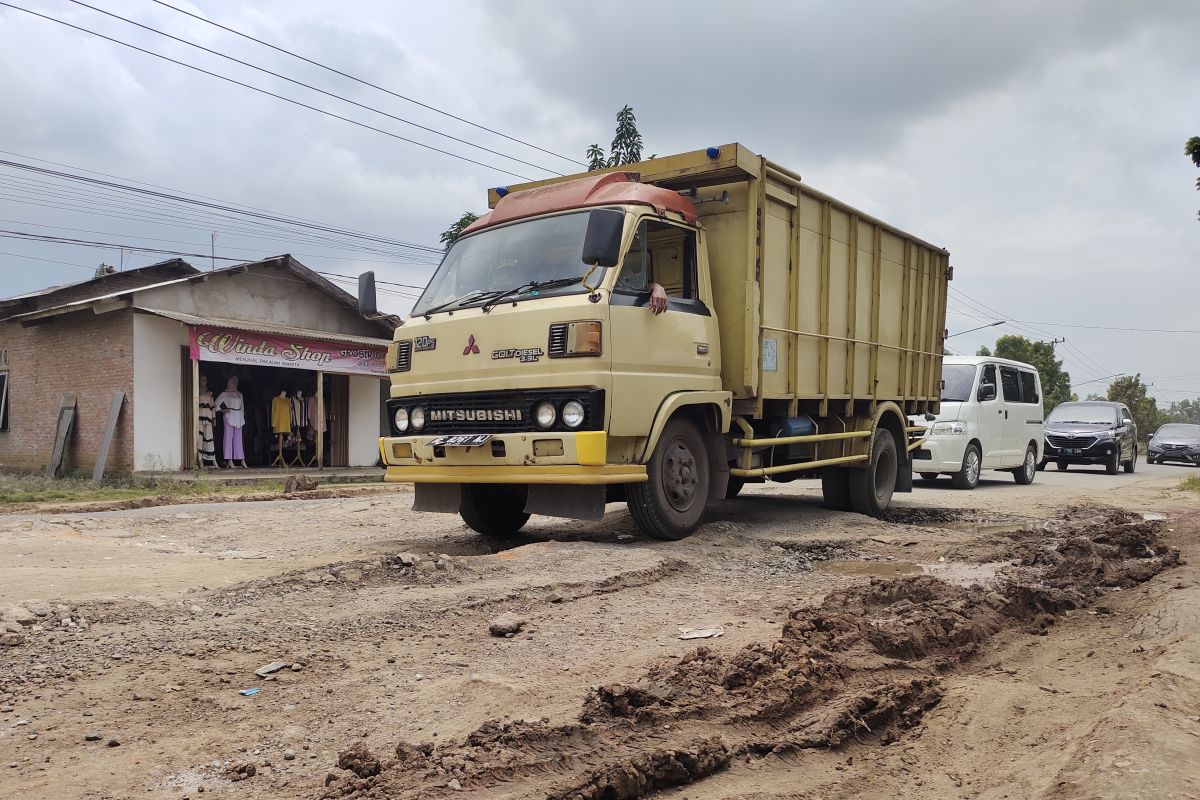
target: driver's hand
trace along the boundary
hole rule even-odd
[[[652,284],[650,294],[649,306],[651,313],[657,316],[663,313],[667,310],[668,302],[668,298],[664,288],[658,284]]]

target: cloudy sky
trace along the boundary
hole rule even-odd
[[[217,256],[247,259],[289,251],[314,269],[342,276],[369,269],[396,283],[423,285],[437,257],[406,245],[436,246],[439,233],[464,210],[483,210],[487,187],[577,170],[587,144],[611,140],[614,114],[626,102],[634,107],[649,152],[665,154],[737,140],[801,173],[809,184],[950,249],[955,270],[948,326],[952,334],[1003,318],[1005,326],[951,338],[951,348],[970,353],[1002,331],[1068,340],[1058,348],[1081,394],[1105,388],[1110,374],[1141,372],[1161,401],[1200,396],[1200,333],[1119,329],[1200,330],[1200,193],[1183,142],[1200,131],[1200,2],[1130,2],[812,2],[500,3],[266,0],[254,3],[167,0],[177,6],[546,151],[538,150],[324,71],[148,0],[88,0],[89,4],[340,95],[469,144],[306,90],[66,0],[11,0],[17,5],[464,157],[478,165],[302,108],[10,8],[0,6],[0,160],[197,197],[320,224],[324,229],[281,226],[0,164],[0,297],[83,278],[100,262],[141,266],[164,256],[11,238],[17,232],[208,254],[215,231]],[[389,310],[403,312],[411,300],[388,293]]]

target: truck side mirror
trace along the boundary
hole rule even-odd
[[[978,400],[981,402],[995,400],[997,396],[997,386],[993,383],[984,383],[980,385],[978,392]]]
[[[619,263],[625,214],[621,211],[610,209],[596,209],[590,212],[581,258],[582,262],[590,266],[597,266],[605,268],[615,267]]]
[[[373,270],[360,274],[358,281],[358,299],[357,308],[361,315],[368,318],[378,316],[375,278]]]

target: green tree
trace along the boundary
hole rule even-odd
[[[1042,386],[1044,410],[1047,414],[1058,404],[1069,401],[1072,397],[1070,374],[1062,368],[1062,361],[1055,357],[1055,345],[1051,342],[1033,341],[1019,335],[1004,335],[997,339],[994,351],[995,357],[1009,359],[1030,364],[1038,369]],[[993,355],[984,347],[980,349],[979,355]]]
[[[447,251],[457,240],[465,229],[479,218],[477,215],[469,211],[465,211],[456,222],[440,234],[439,240]]]
[[[1197,168],[1200,168],[1200,136],[1193,136],[1188,139],[1185,144],[1185,155],[1189,157]],[[1196,178],[1196,184],[1197,190],[1200,191],[1200,178]],[[1197,215],[1200,216],[1200,211]]]
[[[586,154],[589,164],[589,171],[639,162],[642,160],[643,140],[638,128],[634,111],[629,105],[625,105],[616,115],[617,124],[613,140],[610,145],[610,154],[606,157],[603,148],[593,142],[588,148]]]
[[[1107,400],[1124,403],[1133,414],[1140,434],[1145,435],[1155,430],[1161,424],[1160,413],[1155,399],[1147,395],[1147,386],[1141,381],[1140,374],[1118,378],[1108,387]]]
[[[985,344],[978,349],[976,356],[986,357],[990,357],[993,355],[991,350]]]
[[[1173,422],[1195,424],[1200,424],[1200,398],[1193,400],[1187,399],[1171,403],[1162,414],[1162,422]]]

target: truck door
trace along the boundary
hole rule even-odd
[[[652,220],[643,220],[618,276],[610,307],[613,393],[610,429],[613,435],[644,435],[662,400],[676,391],[720,389],[720,347],[707,276],[698,271],[697,232],[684,226]],[[658,315],[652,314],[649,307],[650,285],[661,284],[668,296],[668,311]]]
[[[1020,465],[1024,456],[1024,439],[1025,411],[1020,404],[1022,400],[1020,374],[1016,368],[1003,366],[1000,368],[1001,388],[1001,398],[1003,402],[1003,413],[999,415],[1002,420],[1004,453],[1002,467],[1015,467]]]
[[[977,395],[979,402],[979,437],[982,454],[982,467],[987,468],[998,468],[1003,466],[1005,445],[1003,435],[1005,406],[1000,390],[999,375],[995,364],[985,364],[981,370]]]

